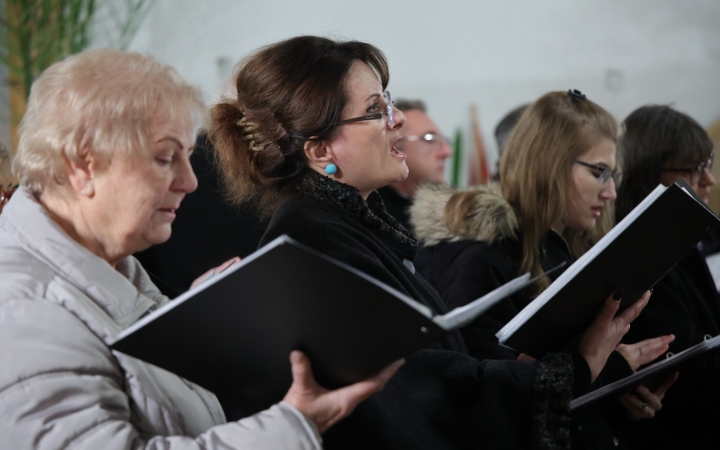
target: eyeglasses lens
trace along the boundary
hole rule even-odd
[[[386,114],[388,118],[388,126],[390,127],[394,127],[395,123],[394,118],[394,108],[390,92],[385,90],[384,95],[384,96],[387,102],[386,110]]]

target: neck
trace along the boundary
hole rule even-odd
[[[118,262],[129,256],[120,250],[119,246],[106,243],[95,231],[93,221],[89,220],[81,205],[86,199],[82,197],[70,198],[57,193],[49,193],[45,190],[38,201],[47,210],[50,216],[70,237],[92,253],[106,261],[114,268]],[[75,193],[67,193],[69,197]]]
[[[418,186],[414,181],[407,179],[403,181],[391,184],[390,186],[400,193],[408,198],[413,198]]]
[[[562,236],[563,233],[566,227],[564,223],[563,222],[562,218],[557,218],[553,223],[550,228],[559,235]]]

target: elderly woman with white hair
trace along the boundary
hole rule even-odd
[[[169,239],[173,220],[184,196],[195,189],[197,181],[188,161],[194,145],[194,129],[206,114],[199,92],[185,83],[172,68],[162,66],[150,57],[108,49],[78,54],[48,68],[34,84],[20,131],[20,143],[13,166],[21,184],[0,218],[0,448],[185,449],[321,449],[320,433],[349,413],[361,401],[381,388],[397,367],[397,363],[369,380],[331,392],[315,384],[307,357],[297,351],[290,355],[294,381],[283,402],[239,422],[227,423],[215,395],[171,373],[109,349],[109,345],[122,329],[167,302],[131,254]]]

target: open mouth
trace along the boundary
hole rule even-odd
[[[597,218],[600,217],[603,207],[604,206],[596,206],[591,208],[593,217]]]
[[[406,158],[406,154],[398,149],[396,147],[402,138],[398,137],[393,143],[390,149],[390,153],[394,156],[401,158]]]

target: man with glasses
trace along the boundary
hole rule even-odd
[[[407,120],[401,132],[403,138],[399,144],[399,149],[407,155],[406,162],[409,169],[409,174],[406,180],[382,188],[378,190],[383,199],[387,211],[406,228],[410,230],[409,219],[409,208],[412,203],[412,199],[418,186],[425,183],[433,183],[437,184],[445,182],[445,160],[453,154],[447,139],[443,137],[439,128],[427,114],[426,107],[422,101],[414,100],[399,100],[395,102],[395,107],[403,112]]]

